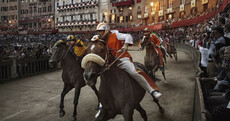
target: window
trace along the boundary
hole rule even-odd
[[[38,11],[38,13],[41,13],[41,8],[39,8]]]
[[[119,21],[120,23],[124,22],[124,20],[123,16],[120,16]]]
[[[129,20],[132,21],[133,20],[133,16],[129,16]]]
[[[43,12],[46,12],[46,7],[43,7]]]
[[[52,6],[48,6],[48,11],[52,11]]]
[[[164,2],[163,1],[159,1],[159,7],[160,5],[159,10],[163,10],[164,6],[163,7]]]
[[[181,4],[185,4],[185,0],[181,0]]]
[[[112,14],[111,17],[111,23],[115,23],[115,18],[116,20],[115,14]]]
[[[168,2],[167,7],[168,8],[172,8],[173,4],[173,0],[167,0],[167,4]]]

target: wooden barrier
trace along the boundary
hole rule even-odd
[[[2,61],[0,61],[0,81],[4,81],[8,80],[15,79],[19,78],[33,75],[50,71],[57,69],[57,66],[52,68],[49,66],[49,62],[48,62],[50,57],[46,57],[38,59],[30,59],[16,60],[16,58],[14,57],[10,57],[10,60]]]
[[[18,77],[22,77],[32,75],[43,72],[46,72],[54,69],[55,68],[50,68],[49,64],[48,60],[49,62],[49,57],[44,57],[46,58],[36,59],[21,60],[17,60],[17,71]]]
[[[7,80],[11,79],[11,66],[13,62],[12,60],[3,60],[5,61],[0,61],[0,80],[2,81],[3,80]]]
[[[204,100],[202,89],[200,81],[198,78],[196,78],[195,85],[194,97],[193,114],[193,120],[191,121],[207,121],[207,119],[205,115],[206,112]],[[200,66],[200,53],[195,48],[188,45],[182,44],[177,44],[176,46],[177,50],[182,51],[190,55],[194,62],[194,65],[196,69],[196,73],[199,74],[201,70],[199,64]]]

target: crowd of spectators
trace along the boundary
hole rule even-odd
[[[37,58],[35,59],[46,57],[51,55],[50,50],[50,49],[58,39],[59,41],[60,39],[65,40],[67,36],[67,34],[60,34],[56,33],[58,34],[47,35],[43,34],[44,35],[0,35],[0,61],[10,59],[10,57],[16,57],[16,59],[32,59]],[[88,38],[86,37],[82,34],[76,34],[75,37],[84,41],[88,41]]]
[[[177,28],[157,31],[156,33],[164,39],[168,39],[176,43],[183,43],[193,47],[200,53],[201,57],[200,63],[200,67],[202,71],[199,75],[201,82],[207,82],[204,84],[214,85],[212,86],[207,86],[210,88],[204,90],[204,97],[206,105],[206,108],[211,115],[211,121],[229,121],[230,117],[230,101],[229,103],[230,97],[230,15],[230,11],[229,6],[221,13],[220,13],[215,17],[202,23],[193,26]]]

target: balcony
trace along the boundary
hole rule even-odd
[[[125,0],[127,1],[123,0],[125,1],[119,1],[115,3],[116,8],[117,7],[124,6],[130,6],[134,4],[134,1],[132,0]]]
[[[80,3],[65,5],[59,6],[57,7],[57,11],[62,11],[74,9],[78,9],[91,7],[99,5],[98,4],[98,2],[96,1],[92,2],[94,1],[89,1],[91,2]]]
[[[57,23],[57,27],[59,28],[66,27],[70,27],[85,26],[94,25],[98,24],[98,21],[94,20],[89,20],[91,21],[79,21],[65,22],[61,22]]]

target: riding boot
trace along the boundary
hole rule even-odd
[[[151,92],[151,96],[156,99],[158,99],[163,95],[160,93],[156,90],[155,90]]]

